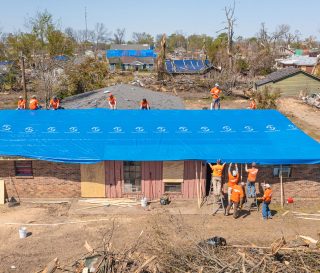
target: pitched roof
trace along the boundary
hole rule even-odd
[[[271,82],[276,82],[284,79],[288,77],[293,76],[297,74],[302,73],[308,76],[320,81],[320,78],[301,70],[301,69],[293,67],[287,67],[289,68],[284,68],[272,73],[268,75],[263,79],[259,81],[255,82],[256,86],[260,86]]]
[[[154,58],[150,57],[136,57],[124,56],[122,57],[118,57],[108,58],[109,63],[112,64],[120,64],[118,63],[127,64],[132,64],[138,62],[142,64],[154,64]]]
[[[150,45],[142,44],[112,44],[110,47],[111,50],[146,50],[150,49]]]
[[[317,61],[317,57],[301,56],[297,55],[293,55],[288,58],[280,61],[278,62],[284,65],[288,65],[305,66],[313,66],[315,65]]]

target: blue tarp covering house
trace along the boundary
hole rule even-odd
[[[71,163],[93,163],[106,160],[148,161],[193,160],[214,161],[219,158],[227,162],[245,163],[254,161],[261,164],[320,164],[320,144],[308,136],[285,117],[276,110],[222,110],[218,111],[198,110],[153,110],[147,111],[129,110],[87,109],[85,110],[68,110],[52,111],[46,110],[30,111],[0,110],[0,156],[19,156],[44,160]]]

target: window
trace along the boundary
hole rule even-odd
[[[141,162],[129,161],[125,161],[124,164],[124,192],[127,193],[141,192]]]
[[[21,160],[23,161],[16,161],[14,162],[15,170],[15,176],[20,177],[32,177],[33,175],[32,161],[27,161]]]
[[[181,193],[181,187],[182,183],[164,183],[165,191],[166,192],[170,192]]]
[[[283,166],[282,169],[282,176],[283,178],[287,178],[291,177],[291,167],[287,166]],[[273,176],[276,177],[280,177],[280,173],[281,169],[280,167],[275,167],[273,170]]]

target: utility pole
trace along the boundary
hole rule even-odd
[[[27,93],[26,86],[25,71],[25,64],[24,57],[21,51],[20,56],[21,60],[22,76],[22,81],[24,96],[25,101],[27,101]]]
[[[85,39],[87,43],[88,38],[88,34],[87,19],[87,9],[85,6]]]

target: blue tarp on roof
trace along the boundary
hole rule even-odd
[[[171,160],[201,160],[214,161],[219,158],[227,162],[235,162],[242,163],[255,161],[261,164],[313,164],[320,163],[320,144],[308,136],[276,110],[222,110],[218,111],[200,110],[119,110],[113,111],[106,109],[88,109],[84,110],[50,110],[26,111],[4,110],[0,111],[0,156],[19,156],[44,160],[71,163],[93,163],[105,160],[160,161]]]
[[[200,73],[205,71],[208,69],[213,67],[209,60],[204,60],[206,61],[200,60],[195,60],[191,59],[193,60],[167,60],[165,61],[166,71],[171,74],[178,73]]]
[[[107,50],[107,58],[112,58],[129,57],[150,57],[155,58],[156,56],[153,49],[148,49],[150,50]]]

